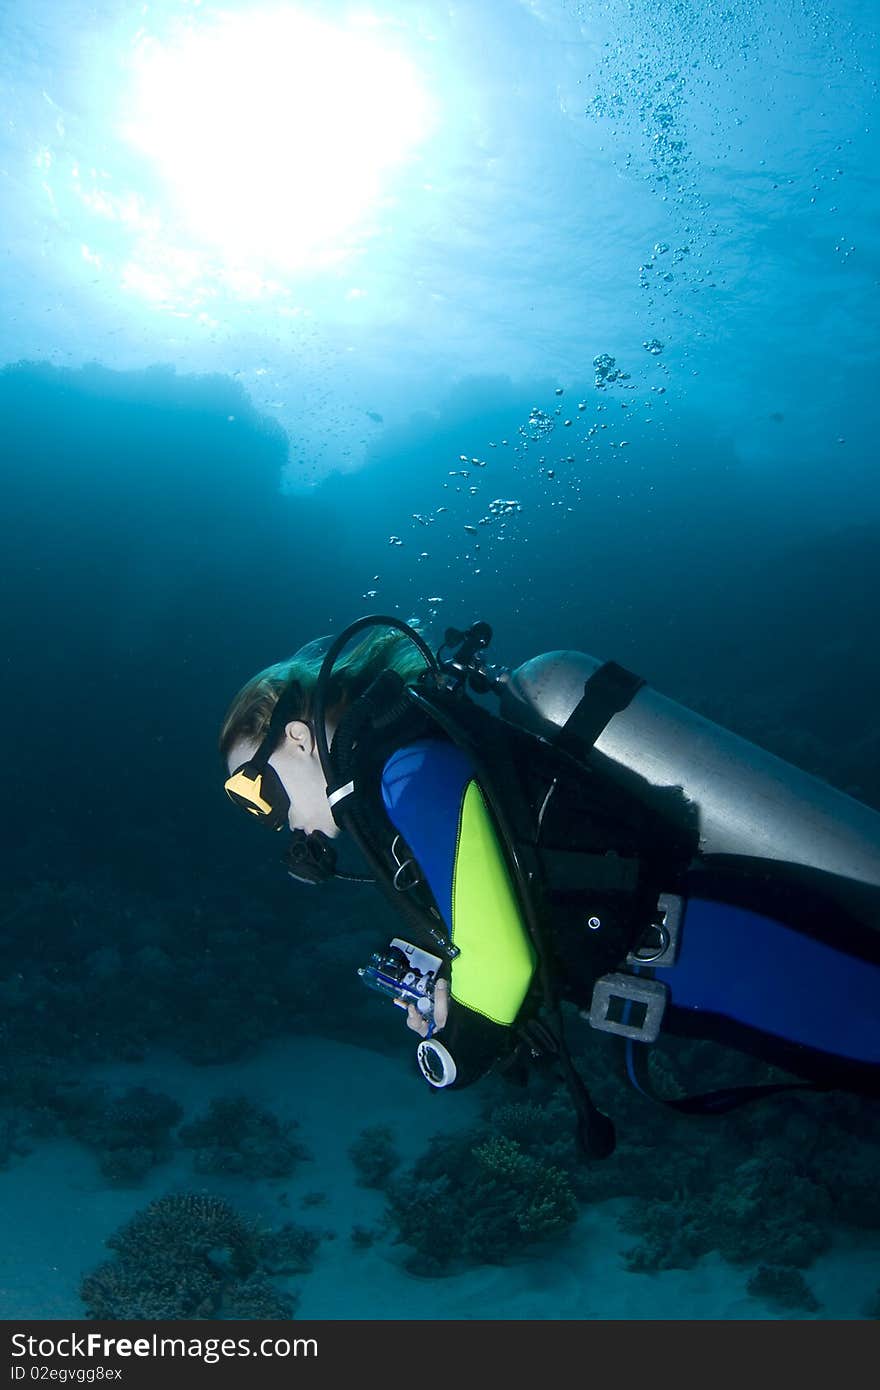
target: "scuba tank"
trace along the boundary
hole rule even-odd
[[[507,673],[500,695],[502,717],[565,749],[588,749],[586,763],[606,787],[650,799],[672,795],[681,802],[693,831],[692,858],[660,905],[669,905],[654,952],[630,951],[620,967],[596,979],[586,1018],[592,1027],[622,1036],[627,1075],[638,1091],[685,1113],[723,1113],[752,1099],[803,1086],[878,1094],[877,1003],[880,987],[880,813],[654,691],[642,679],[611,662],[603,664],[580,652],[549,652]],[[806,1081],[730,1088],[682,1098],[665,1098],[654,1088],[645,1045],[657,1039],[661,1025],[670,1031],[717,1040],[771,1062]]]
[[[783,872],[782,866],[799,866],[821,874],[824,892],[862,925],[880,931],[880,814],[855,799],[695,713],[642,683],[606,722],[592,744],[604,772],[614,782],[635,774],[653,789],[679,788],[695,813],[701,857],[720,856]],[[502,717],[551,740],[568,726],[603,663],[577,650],[541,654],[509,672],[501,692]]]

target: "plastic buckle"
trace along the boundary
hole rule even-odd
[[[657,980],[617,972],[600,977],[595,983],[588,1018],[590,1025],[595,1029],[647,1043],[655,1042],[659,1035],[661,1023],[669,995],[669,986]],[[618,1017],[610,1016],[613,1008]]]

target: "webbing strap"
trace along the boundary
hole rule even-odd
[[[644,679],[613,661],[608,661],[598,668],[585,683],[583,696],[554,740],[554,745],[567,753],[576,756],[593,747],[613,716],[628,706],[636,694],[646,683]]]

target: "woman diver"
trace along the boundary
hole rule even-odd
[[[490,1071],[550,1055],[569,1086],[585,1151],[601,1157],[614,1150],[614,1126],[595,1108],[567,1051],[561,1003],[574,1003],[593,1028],[619,1036],[631,1083],[656,1099],[647,1067],[648,1047],[663,1031],[729,1043],[803,1079],[772,1086],[739,1088],[663,1102],[680,1110],[717,1113],[767,1091],[804,1086],[880,1095],[880,814],[660,695],[623,667],[575,652],[546,653],[512,671],[487,665],[488,624],[448,633],[435,654],[415,628],[391,617],[366,617],[257,674],[233,699],[219,735],[229,797],[263,825],[292,832],[287,861],[292,876],[315,884],[338,876],[334,840],[342,829],[356,839],[378,884],[404,917],[401,932],[358,973],[405,1010],[423,1076],[435,1088],[466,1084]]]

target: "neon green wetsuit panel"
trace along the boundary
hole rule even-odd
[[[468,782],[461,808],[452,889],[452,940],[461,952],[452,966],[452,999],[498,1023],[508,1025],[515,1020],[529,987],[534,972],[536,957],[492,820],[478,783]]]

